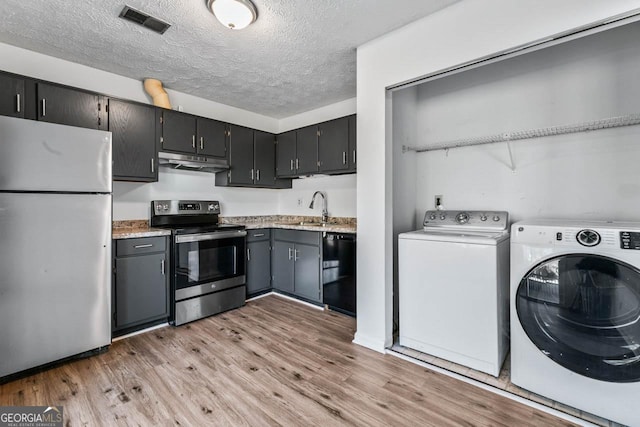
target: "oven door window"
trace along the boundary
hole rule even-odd
[[[245,242],[244,238],[235,238],[208,240],[194,242],[176,243],[175,248],[175,274],[176,290],[200,284],[227,279],[245,274],[244,253]]]
[[[607,257],[582,254],[571,254],[550,259],[532,269],[520,282],[516,297],[516,309],[519,320],[529,338],[545,355],[564,367],[583,376],[608,382],[635,382],[640,380],[640,271],[632,266]]]

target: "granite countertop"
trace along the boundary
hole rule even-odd
[[[308,231],[348,233],[356,234],[356,219],[345,217],[330,217],[327,224],[321,225],[321,217],[309,216],[272,215],[274,216],[223,217],[220,218],[220,223],[244,225],[247,229],[270,228],[288,229]]]
[[[271,228],[300,230],[307,231],[349,233],[356,234],[356,222],[355,218],[340,217],[331,217],[326,225],[321,225],[321,217],[305,216],[272,215],[272,216],[220,217],[220,223],[225,224],[236,224],[245,226],[248,229]],[[112,235],[113,239],[124,239],[161,236],[171,235],[171,231],[167,229],[155,228],[149,227],[147,220],[126,220],[124,221],[114,221],[113,226]]]
[[[171,234],[171,230],[156,228],[150,228],[147,220],[128,220],[124,221],[114,221],[112,231],[112,239],[125,239],[147,237],[166,236]]]

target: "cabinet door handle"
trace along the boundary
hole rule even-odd
[[[248,247],[247,249],[247,260],[250,261],[251,259],[250,249]]]
[[[251,169],[251,179],[253,182],[254,178],[254,169]]]
[[[136,249],[149,248],[153,247],[153,244],[143,244],[141,245],[135,245],[134,248]]]
[[[254,234],[253,237],[262,237],[266,235],[264,233],[260,233],[258,234]]]
[[[256,180],[259,181],[260,181],[260,171],[261,170],[257,169],[256,174]]]
[[[200,137],[200,149],[203,150],[204,148],[204,144],[203,137]]]
[[[288,259],[291,260],[292,260],[293,256],[292,252],[293,252],[292,248],[288,248]]]
[[[293,171],[294,169],[294,161],[292,158],[290,161],[290,170]]]
[[[353,162],[355,165],[356,161],[356,150],[353,150]]]
[[[21,111],[21,98],[20,94],[16,94],[16,112],[20,113]]]
[[[299,258],[299,250],[295,249],[297,250],[294,250],[294,261],[297,261]]]
[[[346,151],[343,151],[343,165],[346,165],[347,161],[347,155]]]
[[[42,117],[45,117],[46,115],[46,99],[43,98],[41,102],[42,113]]]
[[[161,271],[162,275],[165,275],[165,261],[163,258],[161,261]]]
[[[192,148],[194,148],[195,150],[196,146],[195,144],[196,136],[194,135],[192,135]]]
[[[153,158],[151,158],[151,173],[155,173],[155,159]]]
[[[295,160],[295,167],[296,165],[295,169],[298,170],[299,168],[299,160],[297,157]]]

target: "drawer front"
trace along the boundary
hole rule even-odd
[[[274,229],[274,239],[279,240],[288,241],[296,243],[301,243],[313,245],[320,246],[321,232],[307,231],[296,230],[278,229]]]
[[[123,256],[159,252],[164,252],[166,249],[166,237],[161,236],[159,237],[123,239],[116,240],[116,256]]]
[[[269,240],[271,237],[271,229],[250,229],[252,230],[247,230],[247,242],[252,242],[256,241]]]

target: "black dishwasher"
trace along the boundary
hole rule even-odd
[[[323,239],[323,261],[322,265],[323,293],[323,303],[333,310],[355,317],[356,315],[356,236],[353,234],[332,233],[326,232]]]

